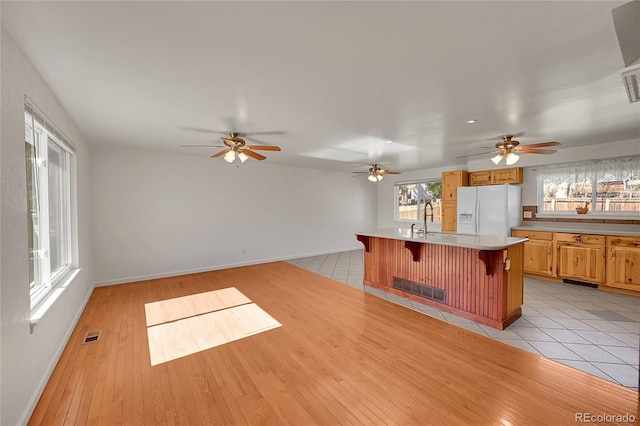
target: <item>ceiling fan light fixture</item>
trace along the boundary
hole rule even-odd
[[[376,175],[372,174],[371,173],[368,177],[368,180],[372,182],[377,182],[377,180]]]
[[[249,157],[248,155],[243,152],[239,152],[238,155],[238,157],[243,164]]]
[[[377,181],[381,181],[382,180],[384,176],[380,174],[376,175],[376,177]]]
[[[224,160],[228,162],[228,163],[232,163],[234,161],[236,156],[234,151],[233,150],[229,150],[224,156]]]
[[[516,163],[519,159],[519,156],[516,154],[512,152],[509,152],[506,156],[506,165],[512,165]]]
[[[498,165],[502,159],[504,154],[500,153],[490,159],[495,165]]]

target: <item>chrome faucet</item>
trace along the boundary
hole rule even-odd
[[[430,215],[431,221],[432,223],[433,221],[433,214],[434,216],[433,210],[433,206],[430,200],[425,203],[424,210],[424,233],[426,237],[427,231],[427,219]],[[427,206],[431,207],[431,212],[429,216],[427,213]]]
[[[411,235],[413,238],[414,232],[414,230],[415,224],[412,224],[411,227]]]

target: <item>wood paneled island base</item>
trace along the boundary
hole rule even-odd
[[[493,240],[490,246],[480,244],[473,248],[463,240],[462,246],[457,246],[449,234],[428,234],[427,238],[419,237],[386,238],[374,235],[357,234],[357,239],[365,244],[364,263],[364,283],[369,285],[499,329],[504,329],[522,315],[523,298],[523,240],[503,237],[505,244]],[[482,238],[477,236],[459,236],[470,238]]]

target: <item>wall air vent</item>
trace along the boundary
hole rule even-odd
[[[628,98],[630,103],[632,103],[640,101],[640,68],[634,70],[626,72],[622,74],[624,84],[627,92]]]
[[[396,277],[393,277],[393,288],[407,292],[421,297],[442,303],[446,303],[446,290],[414,282]]]

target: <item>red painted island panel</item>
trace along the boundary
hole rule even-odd
[[[369,236],[369,250],[364,252],[364,283],[458,315],[502,330],[521,316],[521,308],[523,301],[523,244],[512,245],[500,250],[482,250],[423,242],[407,244],[402,240],[375,237]],[[442,303],[411,293],[393,287],[394,277],[429,286],[446,291],[446,301]]]

